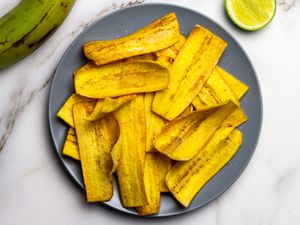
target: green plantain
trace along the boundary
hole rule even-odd
[[[46,40],[50,37],[68,14],[76,0],[23,0],[16,7],[1,18],[0,19],[0,69],[4,68],[14,63],[15,63],[29,54],[37,48]]]

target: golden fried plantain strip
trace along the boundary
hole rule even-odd
[[[124,59],[124,62],[132,62],[145,60],[150,61],[155,61],[157,57],[156,57],[154,53],[149,53],[147,54],[139,55],[131,57]]]
[[[159,172],[158,168],[157,161],[160,156],[158,154],[154,153],[146,153],[145,160],[144,180],[145,184],[146,192],[148,200],[148,204],[143,206],[140,206],[136,208],[139,215],[149,215],[156,214],[159,212],[160,204],[160,182],[158,174]]]
[[[108,115],[109,120],[107,124],[108,124],[108,128],[109,132],[111,135],[111,143],[113,147],[111,153],[112,160],[113,164],[110,174],[113,174],[116,170],[118,166],[119,161],[121,156],[121,152],[122,150],[120,144],[117,144],[121,142],[117,140],[120,140],[120,130],[118,121],[113,113],[112,113]]]
[[[169,47],[165,49],[155,52],[142,55],[135,56],[128,58],[124,59],[125,62],[130,62],[144,60],[149,60],[156,61],[168,68],[171,66],[178,53],[182,47],[186,39],[183,35],[180,35],[180,37],[178,41],[176,43]]]
[[[195,98],[192,103],[194,107],[198,110],[199,110],[208,106],[214,105],[218,103],[217,99],[212,95],[211,94],[207,88],[203,87],[199,93]]]
[[[141,94],[136,96],[133,100],[114,113],[118,121],[120,129],[120,134],[119,139],[112,151],[117,153],[117,158],[119,158],[117,168],[117,174],[119,187],[122,203],[124,207],[136,207],[146,205],[148,202],[145,189],[144,178],[145,152],[145,147],[146,140],[145,138],[146,132],[144,104],[144,95]],[[115,147],[119,149],[116,152]]]
[[[115,172],[118,168],[119,163],[121,158],[122,150],[122,138],[120,135],[119,138],[115,145],[114,145],[112,150],[111,153],[112,160],[113,164],[110,174],[116,173]]]
[[[72,109],[74,104],[76,103],[83,102],[87,102],[88,104],[87,103],[88,110],[92,111],[94,107],[95,103],[95,100],[84,97],[77,94],[72,94],[66,101],[57,114],[58,117],[60,118],[69,125],[74,128],[73,114]]]
[[[154,51],[154,55],[157,57],[156,61],[164,65],[169,68],[170,68],[176,57],[178,53],[183,46],[185,42],[186,38],[182,35],[180,35],[178,42],[177,42],[173,45],[165,49],[155,52]]]
[[[108,136],[111,146],[114,146],[118,140],[120,131],[118,122],[113,113],[111,113],[106,115],[106,120],[107,122],[105,123],[108,134]]]
[[[83,48],[85,56],[93,61],[98,65],[106,64],[107,63],[130,57],[153,52],[166,48],[172,45],[178,41],[180,33],[177,18],[175,13],[171,13],[157,20],[145,27],[127,36],[114,40],[94,41],[86,43]]]
[[[161,134],[157,136],[154,142],[155,148],[160,152],[168,156],[169,158],[180,161],[186,161],[190,159],[196,155],[202,149],[213,134],[219,128],[221,124],[229,115],[229,114],[239,107],[231,101],[223,103],[210,107],[209,107],[204,110],[195,111],[184,117],[180,117],[170,122],[163,130]]]
[[[171,62],[173,62],[180,50],[183,46],[186,40],[186,38],[182,35],[180,34],[179,40],[173,45],[165,49],[155,52],[154,51],[154,55],[158,58],[162,57],[161,56],[169,58]]]
[[[163,91],[157,92],[154,98],[152,108],[154,112],[169,120],[176,118],[192,101],[202,88],[211,73],[215,67],[219,59],[227,44],[220,38],[204,28],[198,25],[196,25],[189,36],[184,45],[178,54],[170,70],[170,80],[169,87]]]
[[[247,121],[247,117],[246,115],[241,108],[237,108],[222,122],[221,127],[236,127]]]
[[[77,138],[75,129],[71,127],[70,127],[67,134],[63,150],[63,154],[77,160],[80,160],[79,150]],[[107,114],[107,121],[106,125],[107,127],[109,140],[112,146],[117,142],[119,135],[119,128],[118,123],[116,119],[113,114],[109,114],[108,116]]]
[[[158,174],[160,186],[160,192],[169,192],[168,187],[167,187],[165,179],[168,172],[171,169],[172,165],[172,160],[166,156],[157,152],[157,161],[156,159],[158,170]]]
[[[172,62],[169,57],[165,56],[161,56],[157,58],[156,62],[157,62],[169,69],[171,68]]]
[[[176,57],[181,49],[185,43],[186,39],[184,35],[180,34],[180,36],[178,42],[177,41],[174,45],[170,46],[170,49],[175,53],[175,57]],[[173,60],[175,59],[174,57]]]
[[[128,95],[124,96],[121,96],[117,98],[112,98],[108,97],[103,100],[104,99],[99,99],[94,109],[90,115],[88,116],[88,120],[92,121],[100,119],[109,113],[113,112],[117,110],[125,104],[132,100],[137,95]]]
[[[171,47],[170,47],[166,49],[164,49],[162,50],[154,53],[157,58],[158,62],[161,58],[163,58],[171,64],[169,65],[171,65],[176,56],[175,52],[171,49]]]
[[[206,106],[210,106],[227,99],[241,99],[246,92],[250,89],[243,83],[227,72],[220,67],[216,67],[207,82],[192,102],[196,109],[200,109]]]
[[[191,104],[178,116],[179,117],[177,118],[186,116],[195,110],[194,109],[194,108],[192,104]]]
[[[227,82],[234,92],[238,98],[239,99],[241,99],[244,95],[249,89],[249,87],[239,80],[232,75],[227,72],[221,68],[219,67],[217,67],[217,69],[223,78]]]
[[[156,114],[152,112],[152,104],[154,93],[146,93],[145,96],[144,100],[145,108],[146,131],[146,151],[149,152],[156,152],[153,143],[156,136],[161,133],[162,129],[166,126],[167,122],[166,120]]]
[[[112,138],[110,136],[108,128],[108,120],[106,117],[100,120],[91,122],[86,119],[88,115],[88,110],[85,103],[76,103],[73,107],[73,113],[76,132],[77,135],[82,169],[87,198],[87,202],[106,201],[112,198],[113,192],[112,176],[110,173],[112,166],[111,152],[112,146],[111,142]]]
[[[242,133],[239,131],[231,127],[219,128],[209,141],[202,151],[201,151],[191,160],[184,162],[177,162],[169,171],[166,178],[167,185],[170,191],[174,196],[184,207],[188,207],[190,203],[195,196],[204,185],[232,158],[239,148],[242,142]]]
[[[238,105],[239,105],[239,101],[236,96],[235,94],[227,83],[222,77],[218,71],[219,70],[215,69],[200,92],[195,98],[193,101],[193,104],[198,110],[206,106],[209,106],[216,103],[222,102],[227,100],[231,100],[237,104]]]
[[[160,64],[152,61],[138,61],[136,62],[116,62],[82,72],[77,74],[74,79],[75,81],[75,87],[76,93],[87,97],[94,98],[117,97],[115,96],[134,94],[134,93],[151,92],[164,89],[168,87],[169,79],[169,70]]]
[[[113,164],[110,174],[112,174],[116,171],[117,167],[121,152],[121,149],[118,149],[118,151],[116,151],[116,145],[118,141],[120,132],[120,130],[118,122],[113,113],[111,113],[106,116],[108,121],[106,123],[109,134],[109,139],[111,143],[112,149],[111,153],[112,163]],[[120,155],[115,155],[118,154]]]
[[[95,68],[98,66],[93,62],[89,62],[79,68],[74,72],[74,76],[75,76],[79,73],[89,70],[93,68]]]
[[[77,140],[76,133],[74,128],[70,127],[67,134],[63,149],[62,154],[65,154],[63,155],[68,156],[76,160],[80,160],[80,158],[78,146]]]
[[[192,102],[196,109],[200,109],[206,106],[208,106],[221,102],[228,100],[232,100],[234,102],[238,105],[239,105],[239,99],[230,86],[225,80],[222,76],[219,69],[216,66],[216,69],[214,70],[204,86],[199,93]]]
[[[173,45],[167,48],[153,53],[156,57],[156,61],[160,63],[166,67],[170,69],[179,51],[182,47],[185,41],[185,37],[182,35],[181,34],[178,42],[177,42]]]

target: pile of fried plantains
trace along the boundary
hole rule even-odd
[[[107,201],[111,199],[113,194],[112,173],[117,174],[120,197],[124,207],[135,207],[139,215],[151,215],[159,212],[161,192],[170,192],[184,207],[188,207],[192,200],[199,191],[234,155],[242,143],[242,133],[236,128],[248,119],[240,107],[240,100],[249,88],[233,76],[216,65],[226,47],[226,42],[205,28],[196,25],[187,38],[180,34],[176,13],[171,13],[127,36],[115,40],[93,41],[83,45],[84,54],[91,61],[74,72],[75,93],[71,95],[56,115],[70,126],[63,149],[64,155],[80,160],[88,202]]]

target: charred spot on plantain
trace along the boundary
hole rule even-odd
[[[222,148],[227,145],[229,144],[227,143],[229,143],[231,139],[231,135],[227,136],[225,139],[221,140],[218,144],[218,147]]]
[[[68,133],[68,136],[76,137],[75,133]]]
[[[172,146],[176,146],[180,145],[183,141],[183,138],[181,138],[177,136],[174,138],[173,144],[172,142]]]
[[[67,139],[67,141],[72,142],[72,143],[77,145],[78,143],[79,142],[69,139]]]
[[[175,94],[173,94],[168,98],[171,100],[173,100],[175,96]]]

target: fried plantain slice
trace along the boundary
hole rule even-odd
[[[180,34],[178,21],[175,13],[171,13],[157,20],[145,27],[127,36],[114,40],[94,41],[86,43],[83,48],[85,56],[96,63],[97,65],[101,65],[126,58],[153,52],[166,48],[172,45],[178,41]]]
[[[186,107],[190,104],[202,88],[215,67],[219,59],[227,44],[223,40],[206,29],[198,25],[194,28],[178,54],[170,70],[170,80],[169,87],[166,89],[156,93],[153,103],[152,109],[156,113],[168,120],[172,120],[182,113]]]
[[[91,122],[87,120],[88,110],[85,103],[76,103],[73,107],[73,114],[76,132],[78,140],[79,149],[84,182],[86,191],[87,201],[89,202],[106,201],[112,198],[113,192],[112,176],[110,173],[112,166],[111,152],[112,146],[111,142],[112,139],[110,131],[108,128],[109,124],[109,120],[105,117],[103,119]]]
[[[191,104],[178,116],[179,117],[177,118],[186,116],[195,110],[194,109],[194,108],[192,104]]]
[[[155,61],[157,58],[154,53],[150,53],[146,54],[134,56],[124,59],[124,62],[128,62],[143,61],[143,60],[150,61]]]
[[[135,97],[132,101],[125,105],[114,113],[118,121],[120,129],[120,133],[118,141],[113,148],[113,155],[116,151],[117,165],[113,166],[117,168],[117,174],[120,194],[122,203],[124,207],[136,207],[148,204],[144,181],[145,151],[146,137],[146,129],[144,105],[144,95],[140,94]]]
[[[239,107],[231,101],[228,101],[211,107],[206,108],[206,109],[193,112],[188,115],[184,117],[180,117],[170,122],[163,130],[161,134],[157,136],[154,142],[155,148],[160,152],[166,155],[170,158],[174,160],[182,161],[186,161],[190,159],[196,155],[204,147],[207,142],[222,123],[229,115],[229,114]]]
[[[169,47],[165,49],[155,52],[154,51],[154,55],[158,58],[162,57],[168,57],[170,59],[169,61],[173,62],[180,50],[183,46],[186,40],[186,39],[181,33],[179,39],[176,43]]]
[[[148,204],[141,206],[140,206],[136,208],[139,215],[143,216],[145,215],[149,215],[156,214],[159,212],[160,204],[160,182],[158,174],[159,172],[158,163],[157,161],[159,157],[159,155],[155,153],[146,153],[145,162],[144,179],[147,197],[148,199]]]
[[[89,62],[84,65],[80,67],[74,72],[74,76],[75,76],[79,73],[89,70],[93,68],[95,68],[98,66],[93,62]]]
[[[144,100],[145,108],[146,131],[146,151],[149,152],[156,152],[155,148],[153,143],[156,136],[161,133],[162,129],[166,126],[167,122],[166,120],[156,114],[152,112],[152,104],[154,93],[146,93],[145,96]]]
[[[216,67],[209,78],[204,86],[199,93],[192,102],[196,109],[200,109],[204,107],[228,100],[230,99],[239,105],[239,99],[245,94],[248,89],[248,87],[239,81],[234,81],[237,79],[218,67]],[[224,76],[230,77],[229,79],[233,80],[233,82],[229,83],[223,78],[222,74],[226,74],[224,73],[228,74]],[[234,87],[237,92],[236,94],[230,84]]]
[[[234,102],[238,105],[239,105],[239,100],[231,88],[223,78],[219,72],[216,68],[212,73],[204,86],[199,93],[192,102],[195,107],[195,108],[200,109],[206,106],[210,106],[210,105],[228,100],[232,100]]]
[[[151,92],[167,88],[169,83],[169,70],[159,63],[151,61],[136,61],[134,62],[117,62],[109,64],[78,73],[74,79],[76,93],[86,97],[95,98],[117,97],[118,96],[146,92]]]
[[[204,185],[232,158],[239,148],[242,142],[242,133],[232,127],[222,127],[216,131],[216,132],[206,145],[203,150],[198,153],[195,157],[188,161],[184,162],[178,162],[171,168],[166,177],[166,182],[170,191],[173,195],[184,207],[188,207],[191,201]]]
[[[63,149],[62,154],[66,156],[68,156],[76,160],[80,160],[80,158],[78,146],[76,134],[76,132],[74,128],[70,127],[67,134]]]
[[[78,143],[75,129],[71,127],[70,127],[68,131],[63,149],[62,153],[66,156],[68,156],[72,158],[80,161],[80,159]],[[107,124],[106,122],[107,127],[109,140],[112,146],[117,142],[119,134],[119,130],[118,123],[116,119],[113,114],[109,114],[108,116],[107,114]]]
[[[99,99],[96,104],[94,109],[87,119],[91,121],[93,121],[99,119],[100,119],[109,113],[113,112],[117,110],[123,106],[125,104],[132,100],[137,95],[128,95],[124,96],[121,96],[116,98],[112,98],[108,97],[103,100],[104,99]]]
[[[57,114],[58,117],[60,118],[70,126],[74,128],[73,113],[72,109],[74,104],[77,103],[82,102],[86,102],[87,104],[87,109],[90,111],[92,111],[96,103],[94,99],[87,98],[79,95],[77,94],[72,94],[66,101],[62,107],[60,109]]]
[[[249,89],[249,87],[245,84],[239,80],[229,73],[224,70],[220,67],[217,67],[217,69],[223,78],[229,85],[232,89],[236,95],[238,99],[241,99],[244,95]]]
[[[158,174],[160,186],[160,192],[169,192],[169,190],[166,184],[166,183],[165,179],[168,172],[171,169],[172,165],[172,160],[166,156],[158,152],[157,153],[157,161],[156,159],[158,170]]]

